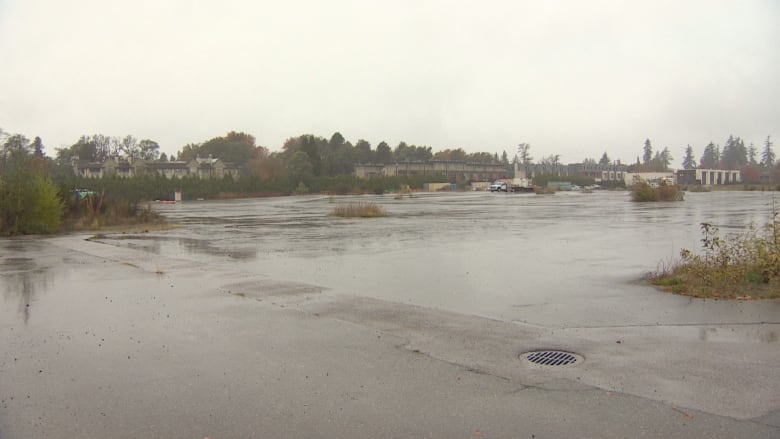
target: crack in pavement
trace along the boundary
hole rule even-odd
[[[742,322],[733,322],[735,323],[725,322],[697,323],[675,323],[663,324],[659,323],[653,324],[612,325],[574,326],[565,326],[545,325],[519,320],[511,320],[512,323],[518,323],[541,328],[564,329],[594,329],[637,328],[652,328],[675,327],[693,327],[716,326],[749,326],[772,325],[780,325],[780,321]]]

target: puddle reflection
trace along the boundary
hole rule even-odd
[[[29,321],[33,306],[38,294],[47,290],[51,281],[51,274],[49,268],[39,266],[35,259],[27,257],[0,257],[0,281],[3,285],[5,303],[17,303],[17,314],[26,325]],[[24,246],[15,246],[15,250],[23,250]],[[10,246],[4,246],[5,250]]]

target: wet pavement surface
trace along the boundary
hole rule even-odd
[[[690,193],[682,204],[634,204],[621,191],[592,194],[561,193],[551,196],[478,193],[462,194],[421,194],[399,201],[390,196],[334,197],[312,196],[154,206],[180,227],[145,233],[0,240],[0,289],[4,298],[0,315],[0,437],[506,437],[779,437],[780,428],[780,301],[720,301],[686,298],[657,291],[639,281],[643,274],[674,258],[681,248],[699,249],[699,223],[712,221],[725,233],[736,233],[770,220],[772,193]],[[572,366],[546,368],[523,361],[521,353],[536,349],[560,349],[580,354],[585,360]],[[357,201],[381,203],[389,217],[373,219],[345,219],[328,216],[335,204]]]

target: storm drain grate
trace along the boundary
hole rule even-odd
[[[579,361],[578,356],[567,352],[559,351],[551,351],[537,351],[526,353],[525,358],[529,361],[536,364],[547,366],[558,366],[574,364]]]

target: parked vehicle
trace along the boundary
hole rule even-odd
[[[494,181],[490,186],[490,191],[493,192],[506,192],[508,191],[508,187],[506,182],[498,181]]]
[[[528,181],[524,179],[520,180],[515,179],[511,181],[506,181],[498,180],[494,182],[490,185],[490,192],[502,192],[525,193],[533,193],[534,188],[528,184]]]

